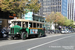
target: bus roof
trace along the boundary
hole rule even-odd
[[[14,19],[10,21],[22,21],[23,23],[23,21],[27,22],[38,23],[44,24],[44,22],[34,21],[23,19]]]

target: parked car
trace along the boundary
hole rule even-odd
[[[67,29],[63,29],[62,31],[61,29],[61,33],[71,33],[68,31],[71,31]]]
[[[67,31],[65,30],[61,30],[61,33],[67,33]]]
[[[48,30],[47,33],[50,34],[55,33],[53,34],[60,33],[61,33],[60,30]]]

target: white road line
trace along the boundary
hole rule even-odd
[[[44,45],[55,42],[63,39],[71,37],[72,36],[66,36],[68,37],[64,37],[51,41],[38,45],[28,49],[26,50],[31,50]]]
[[[24,42],[36,40],[40,39],[44,39],[50,37],[61,36],[61,34],[57,35],[53,35],[45,37],[39,38],[30,39],[26,40],[13,40],[0,42],[0,47],[7,45],[15,44]]]

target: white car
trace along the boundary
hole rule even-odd
[[[61,33],[69,33],[69,31],[67,30],[62,30]]]

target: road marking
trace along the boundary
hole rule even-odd
[[[31,50],[44,45],[55,42],[63,39],[71,37],[72,36],[66,36],[68,37],[64,37],[51,41],[45,43],[32,47],[26,50]]]
[[[51,35],[46,37],[38,38],[31,39],[25,40],[13,40],[0,42],[0,47],[7,45],[15,44],[24,42],[36,40],[41,39],[49,38],[50,37],[61,36],[61,34],[57,34],[59,35]]]

